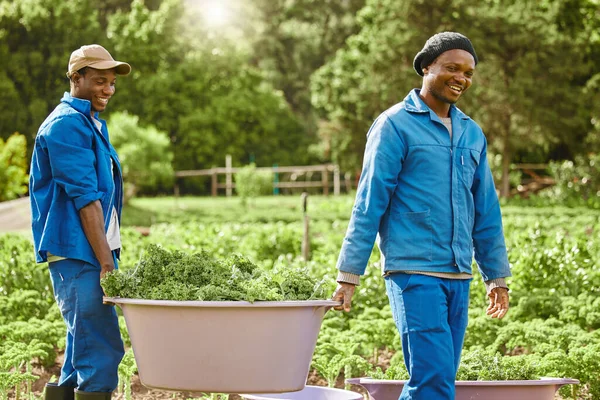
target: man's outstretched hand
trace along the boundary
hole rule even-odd
[[[334,309],[340,311],[344,311],[349,312],[351,308],[351,300],[355,290],[355,285],[349,283],[339,282],[337,287],[332,296],[332,300],[337,301],[342,301],[343,305],[335,306]]]
[[[485,313],[492,318],[497,318],[501,319],[505,316],[509,308],[509,296],[507,288],[496,287],[488,294],[489,300],[489,305]]]

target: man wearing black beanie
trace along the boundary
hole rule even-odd
[[[377,118],[368,133],[362,172],[350,222],[338,259],[338,285],[332,299],[344,301],[337,309],[349,311],[354,290],[365,270],[376,239],[381,252],[381,264],[394,319],[401,336],[403,354],[410,378],[404,386],[400,400],[430,400],[455,399],[454,382],[460,359],[468,317],[468,308],[473,255],[487,288],[489,303],[486,313],[493,318],[502,318],[509,308],[509,297],[505,278],[511,275],[506,251],[499,203],[487,157],[487,142],[481,128],[454,105],[471,85],[478,58],[470,40],[458,32],[442,32],[431,37],[414,59],[414,69],[423,79],[422,87],[411,91],[404,100],[385,111]]]

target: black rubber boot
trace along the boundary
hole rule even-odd
[[[110,400],[111,398],[112,393],[102,392],[86,392],[80,391],[76,389],[75,392],[75,400]]]
[[[74,387],[59,386],[55,383],[48,383],[45,387],[45,391],[44,400],[74,400]]]

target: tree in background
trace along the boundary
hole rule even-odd
[[[493,0],[477,2],[438,0],[419,2],[383,0],[369,0],[359,15],[360,32],[348,39],[347,46],[338,52],[335,58],[313,76],[313,102],[336,128],[320,132],[323,138],[329,139],[332,134],[351,135],[352,139],[341,152],[344,159],[358,169],[357,154],[362,154],[369,124],[379,113],[400,100],[413,87],[420,87],[420,79],[412,70],[412,60],[427,38],[438,31],[453,30],[463,32],[474,41],[480,60],[476,77],[476,83],[460,105],[481,124],[489,139],[491,149],[503,155],[503,195],[508,194],[508,166],[517,155],[527,161],[526,154],[532,150],[544,161],[552,149],[561,144],[574,153],[590,128],[589,98],[583,90],[593,71],[589,56],[593,54],[583,36],[590,33],[587,16],[591,11],[585,8],[565,7],[566,1],[520,1],[498,2]],[[565,31],[561,26],[565,11],[583,26],[576,31]],[[592,5],[594,0],[581,0],[577,3]]]
[[[65,75],[70,54],[75,49],[85,44],[104,42],[93,1],[85,0],[71,0],[67,2],[58,2],[51,0],[1,0],[0,5],[0,131],[0,135],[16,131],[21,132],[30,139],[34,138],[39,126],[59,101],[63,92],[69,90],[68,80]],[[28,140],[31,145],[34,140]]]
[[[25,136],[15,133],[5,141],[0,137],[0,201],[4,201],[14,199],[22,195],[27,192],[28,178],[27,170],[28,168],[28,163],[26,155],[27,145]]]
[[[169,71],[165,71],[149,79],[144,89],[145,107],[144,118],[156,122],[157,127],[168,132],[173,142],[176,156],[174,163],[175,169],[191,169],[206,168],[223,164],[225,154],[231,154],[235,164],[240,165],[254,157],[257,163],[268,165],[277,162],[283,164],[308,162],[307,154],[296,150],[307,147],[307,136],[304,128],[292,112],[282,95],[269,84],[258,70],[245,64],[243,55],[235,54],[235,49],[222,47],[190,53],[182,63]],[[160,97],[152,95],[161,91]]]
[[[107,17],[108,23],[106,34],[115,52],[132,66],[132,72],[129,77],[119,80],[116,87],[120,94],[114,98],[112,110],[126,110],[143,118],[148,95],[157,98],[162,98],[164,91],[156,87],[154,93],[149,94],[145,89],[149,80],[158,74],[167,73],[185,59],[185,55],[192,49],[193,38],[182,22],[185,11],[182,0],[163,0],[156,9],[150,9],[143,0],[132,0],[130,9],[119,9]],[[154,125],[155,121],[143,120]]]
[[[39,125],[68,88],[68,81],[64,74],[70,53],[81,45],[96,42],[104,45],[134,67],[131,76],[117,82],[118,95],[113,100],[113,112],[125,110],[139,117],[143,125],[155,125],[168,134],[173,144],[176,168],[197,169],[222,164],[225,154],[232,154],[237,165],[255,160],[262,165],[308,163],[311,159],[305,150],[313,141],[303,119],[294,115],[281,91],[275,89],[262,72],[250,65],[251,40],[247,38],[245,46],[209,32],[206,21],[194,19],[183,0],[141,1],[111,0],[100,5],[84,0],[61,4],[47,0],[13,1],[0,1],[0,126],[3,132],[19,130],[33,138]],[[102,116],[110,120],[110,111]]]
[[[293,110],[304,116],[310,116],[313,112],[310,100],[310,76],[330,58],[344,43],[347,37],[356,32],[357,27],[355,13],[365,5],[365,0],[252,0],[256,8],[260,34],[253,45],[254,52],[251,62],[269,74],[270,82],[283,92],[286,100]]]
[[[124,112],[118,112],[112,114],[108,122],[109,131],[111,135],[111,141],[119,156],[122,167],[123,177],[125,188],[125,202],[136,195],[138,191],[155,192],[158,187],[168,188],[172,185],[174,174],[172,166],[173,154],[170,148],[170,142],[167,134],[158,130],[153,126],[140,126],[138,117]]]
[[[356,35],[351,36],[333,58],[313,75],[311,83],[313,105],[319,110],[322,120],[319,131],[320,139],[325,142],[324,149],[330,149],[332,159],[344,169],[358,171],[362,162],[367,130],[379,113],[401,100],[411,88],[419,86],[420,79],[412,69],[412,60],[427,38],[427,32],[433,31],[451,16],[446,1],[428,1],[428,7],[411,4],[416,2],[389,0],[369,0],[356,17],[360,30]]]
[[[214,28],[191,8],[177,0],[166,0],[153,12],[140,1],[135,0],[130,13],[118,12],[109,19],[108,33],[119,53],[128,55],[133,68],[133,79],[120,80],[118,88],[120,92],[115,109],[126,109],[139,116],[142,123],[154,125],[168,134],[173,145],[175,169],[203,169],[222,164],[226,154],[232,154],[234,165],[242,165],[254,160],[261,165],[282,164],[305,164],[311,161],[306,151],[296,151],[307,147],[313,142],[302,120],[292,112],[282,93],[267,80],[267,74],[249,64],[251,39],[233,35],[223,27],[223,35],[217,35]],[[184,181],[182,189],[192,185],[191,181]],[[246,40],[246,46],[239,44],[240,40]],[[249,29],[248,23],[241,28]]]
[[[585,92],[585,86],[595,67],[588,61],[587,40],[582,33],[588,29],[570,30],[563,27],[565,19],[585,21],[585,14],[578,7],[572,8],[567,5],[573,1],[513,1],[500,4],[492,0],[478,3],[478,9],[473,10],[473,35],[483,59],[477,78],[473,98],[466,100],[472,110],[472,117],[480,122],[489,138],[492,148],[502,155],[502,174],[501,195],[509,196],[509,179],[510,165],[517,157],[530,162],[544,162],[556,148],[564,148],[562,156],[571,157],[582,150],[581,145],[590,128],[590,111],[587,106],[591,99]]]

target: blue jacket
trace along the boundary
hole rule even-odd
[[[116,209],[120,220],[122,204],[122,176],[120,164],[116,152],[110,143],[106,123],[102,121],[102,135],[96,128],[91,116],[91,103],[86,100],[72,97],[69,93],[65,93],[60,103],[42,124],[37,133],[31,164],[29,185],[32,213],[32,225],[34,245],[37,262],[47,262],[47,252],[57,256],[82,260],[99,267],[99,264],[84,233],[78,210],[95,201],[100,199],[105,221],[105,232],[108,228],[113,204]],[[111,172],[113,161],[116,168]]]
[[[446,128],[438,117],[419,97],[419,90],[415,89],[400,103],[383,112],[375,121],[369,130],[361,175],[351,218],[338,261],[338,270],[360,275],[364,272],[376,238],[381,252],[383,271],[427,271],[456,273],[460,272],[471,273],[473,253],[484,280],[511,276],[503,234],[500,208],[493,180],[487,159],[487,143],[481,128],[455,106],[450,107],[453,130],[452,142]]]

